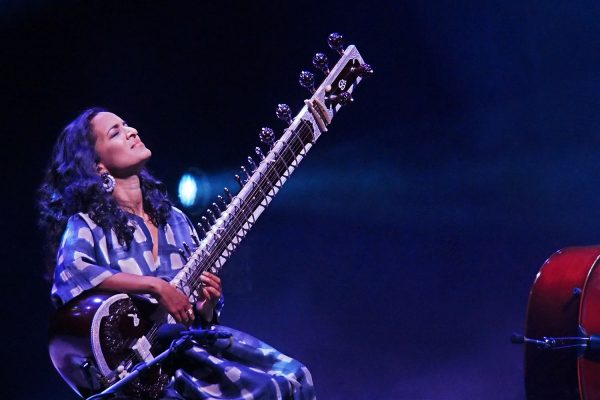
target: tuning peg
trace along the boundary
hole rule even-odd
[[[371,66],[371,65],[365,63],[357,67],[352,67],[350,72],[362,78],[365,78],[370,76],[373,74],[373,70]]]
[[[191,234],[191,237],[194,242],[194,243],[197,248],[200,244],[200,242],[198,238],[195,234]]]
[[[244,185],[240,176],[236,174],[235,176],[234,174],[234,178],[236,181],[240,186],[240,188],[243,188]]]
[[[257,146],[256,148],[255,146],[255,153],[260,157],[261,161],[265,159],[265,157],[261,149]]]
[[[200,230],[203,237],[206,236],[206,231],[204,227],[201,222],[198,222],[197,224],[197,228]]]
[[[217,204],[218,203],[213,202],[212,205],[212,206],[215,211],[215,214],[218,218],[221,214],[221,210]]]
[[[325,102],[327,106],[328,106],[335,103],[335,104],[339,104],[343,106],[353,102],[353,98],[352,98],[350,93],[348,92],[341,92],[340,94],[336,95],[331,95],[325,98]]]
[[[272,146],[275,141],[275,135],[273,129],[272,129],[268,127],[262,127],[259,136],[260,140],[264,143],[270,146]]]
[[[300,75],[299,76],[299,84],[303,87],[307,89],[312,93],[310,94],[314,93],[315,89],[314,85],[315,81],[314,74],[308,71],[301,71]]]
[[[290,108],[289,105],[285,104],[278,104],[276,111],[276,114],[277,118],[285,122],[289,125],[291,125],[292,121],[292,113]]]
[[[233,201],[233,197],[231,193],[227,187],[224,188],[224,193],[225,193],[227,197],[229,202]]]
[[[224,199],[221,195],[219,195],[217,196],[218,202],[221,206],[220,208],[223,210],[226,210],[227,206],[227,204]]]
[[[247,160],[249,165],[251,166],[253,172],[257,169],[257,165],[251,156],[248,156]]]
[[[192,252],[190,247],[186,242],[182,242],[183,245],[186,252],[187,252],[189,258],[190,255],[191,257]]]
[[[187,264],[188,258],[188,257],[184,251],[183,249],[179,248],[177,250],[180,255],[184,260]]]
[[[330,48],[336,51],[341,55],[343,55],[343,37],[340,33],[334,32],[329,35],[327,41]]]
[[[202,216],[201,219],[202,224],[205,226],[206,226],[206,231],[210,231],[211,225],[206,216]]]
[[[288,125],[291,125],[292,121],[292,113],[290,108],[289,105],[285,104],[278,104],[276,111],[276,115],[278,119],[282,120],[288,123]]]
[[[212,225],[213,224],[216,222],[216,218],[213,212],[209,209],[208,210],[207,208],[206,213],[208,215],[208,219]]]
[[[328,61],[327,56],[323,53],[316,53],[313,58],[312,61],[313,66],[318,69],[322,71],[325,75],[328,75],[329,73]]]
[[[241,166],[241,168],[240,168],[242,172],[246,175],[246,180],[247,182],[250,178],[250,175],[246,168],[244,167],[246,166]]]

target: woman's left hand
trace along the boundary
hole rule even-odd
[[[201,299],[196,303],[196,307],[201,316],[208,322],[212,320],[214,309],[221,296],[222,292],[221,281],[219,277],[209,272],[206,271],[201,274],[201,280],[203,284]]]

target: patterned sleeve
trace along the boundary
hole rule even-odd
[[[172,207],[173,212],[174,211],[182,217],[186,222],[188,226],[189,234],[191,237],[194,236],[199,240],[199,237],[196,231],[193,223],[190,219],[184,212],[179,209],[175,207]]]
[[[52,300],[57,305],[64,304],[84,291],[95,287],[119,271],[111,269],[106,256],[106,250],[102,251],[102,246],[106,247],[106,239],[100,227],[95,226],[91,227],[81,214],[76,214],[69,219],[57,254],[57,264],[55,270],[52,291]]]

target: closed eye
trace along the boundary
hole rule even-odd
[[[113,125],[107,132],[107,133],[110,139],[116,136],[120,133],[119,126],[118,122],[117,124]],[[125,121],[121,121],[121,123],[120,125],[124,127],[128,127],[127,123]]]

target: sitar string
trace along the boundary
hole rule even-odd
[[[191,292],[190,296],[196,298],[193,293],[195,288],[200,284],[200,275],[211,268],[223,255],[234,238],[240,231],[244,231],[244,236],[255,222],[255,218],[249,225],[248,230],[243,227],[248,224],[255,211],[262,202],[270,197],[269,193],[283,177],[287,178],[291,173],[289,164],[296,169],[300,160],[296,160],[299,155],[305,156],[307,152],[302,136],[308,136],[304,139],[312,138],[312,132],[304,123],[299,129],[298,133],[291,131],[289,143],[282,141],[282,148],[273,161],[268,165],[264,174],[259,174],[258,181],[249,181],[245,184],[252,184],[252,188],[244,199],[239,198],[240,206],[234,206],[234,210],[224,223],[222,231],[217,230],[217,235],[214,241],[207,246],[209,256],[194,261],[198,262],[194,270],[190,271],[184,283],[188,284]],[[306,151],[302,155],[302,150]]]

